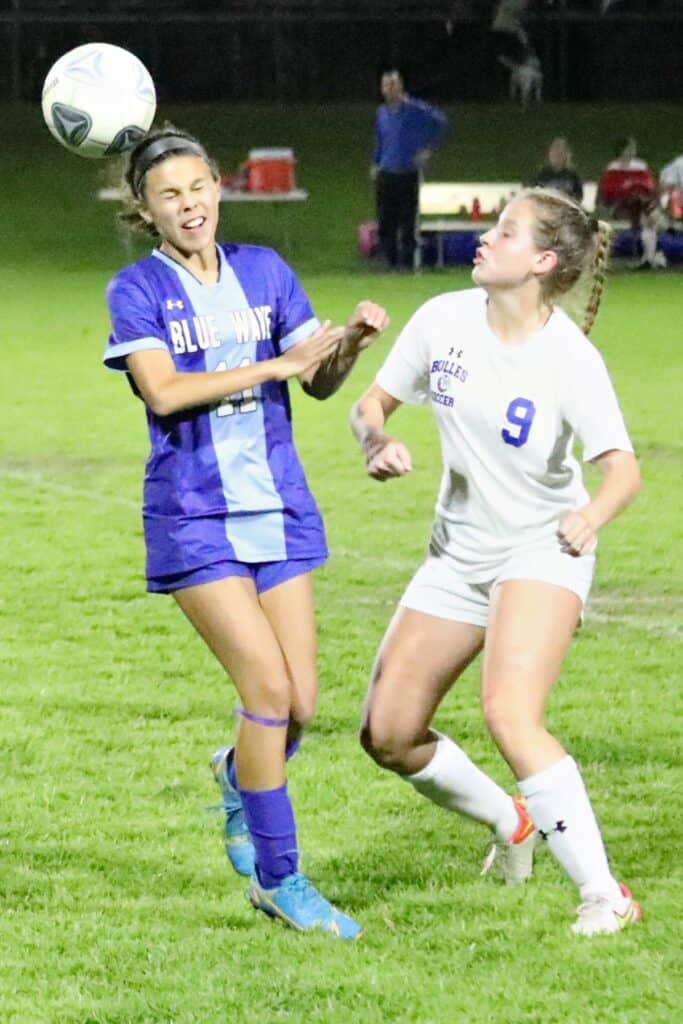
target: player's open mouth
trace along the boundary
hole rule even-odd
[[[183,229],[188,230],[196,230],[200,228],[205,224],[206,218],[202,216],[196,217],[182,224]]]

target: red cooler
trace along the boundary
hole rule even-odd
[[[253,192],[288,192],[295,189],[294,167],[295,161],[292,149],[286,148],[263,148],[249,150],[247,163],[248,173],[248,189]]]

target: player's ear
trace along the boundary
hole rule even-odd
[[[148,224],[152,224],[153,220],[151,213],[143,205],[139,209],[139,214],[144,221]]]
[[[540,275],[549,273],[553,271],[557,265],[558,260],[557,253],[553,250],[543,250],[537,253],[534,259],[535,268],[535,273]]]

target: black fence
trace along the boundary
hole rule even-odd
[[[53,0],[0,0],[0,44],[6,59],[0,64],[0,97],[14,102],[37,101],[48,67],[65,51],[86,41],[108,41],[133,50],[150,68],[163,101],[367,101],[376,98],[379,73],[388,66],[402,69],[409,91],[437,101],[500,101],[509,96],[510,64],[521,63],[530,52],[537,55],[543,77],[542,99],[553,101],[669,101],[683,98],[683,0],[540,0],[511,4],[512,10],[523,8],[522,33],[494,27],[502,2],[458,0],[245,0],[196,0],[192,2],[135,0],[63,2]]]

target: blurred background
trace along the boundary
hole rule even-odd
[[[413,91],[440,101],[495,101],[507,96],[509,70],[498,57],[521,62],[532,52],[539,60],[544,79],[544,97],[550,101],[653,101],[683,98],[683,0],[258,0],[164,0],[0,0],[0,40],[5,58],[0,65],[0,94],[17,102],[39,99],[43,77],[56,56],[85,41],[106,41],[130,48],[147,64],[165,101],[267,101],[364,100],[376,93],[377,75],[385,66],[399,66]]]
[[[0,0],[0,35],[5,59],[0,64],[0,93],[5,139],[1,177],[14,189],[30,167],[30,208],[17,224],[0,224],[13,245],[0,248],[0,263],[58,259],[62,265],[79,264],[86,250],[90,266],[114,267],[139,251],[131,240],[123,252],[111,203],[93,202],[99,190],[119,180],[119,162],[79,160],[61,150],[48,135],[39,110],[41,87],[48,68],[66,51],[87,41],[105,41],[130,49],[148,66],[157,87],[159,123],[167,119],[199,135],[217,158],[225,175],[235,174],[254,146],[287,146],[295,151],[297,185],[309,192],[309,200],[291,209],[233,204],[223,211],[223,235],[238,241],[271,244],[283,251],[300,271],[359,271],[367,265],[359,255],[358,227],[374,218],[375,196],[369,174],[381,71],[395,67],[402,72],[408,93],[445,110],[450,128],[426,172],[429,181],[526,181],[545,160],[549,144],[558,134],[568,139],[576,169],[584,181],[596,181],[613,153],[616,138],[633,136],[654,177],[683,149],[683,0],[293,0],[164,0]]]

